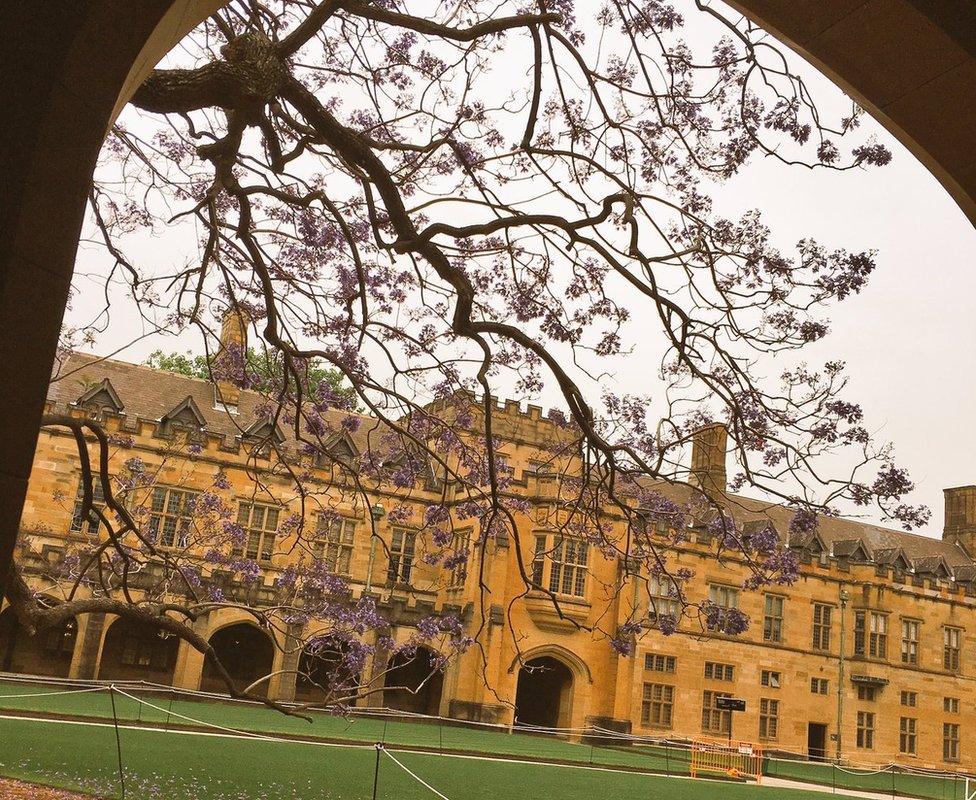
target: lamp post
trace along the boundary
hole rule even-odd
[[[372,579],[374,562],[375,558],[377,527],[380,521],[385,515],[385,509],[381,502],[376,502],[371,506],[370,511],[373,524],[373,529],[371,533],[371,543],[368,564],[365,591],[370,593],[372,585]]]
[[[843,715],[844,687],[845,659],[845,612],[850,596],[846,589],[842,586],[839,593],[840,611],[840,628],[837,697],[836,749],[836,762],[840,763],[842,756],[842,737]]]

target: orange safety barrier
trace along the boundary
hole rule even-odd
[[[734,778],[746,777],[754,779],[757,783],[761,783],[763,762],[762,748],[752,743],[735,741],[698,738],[692,741],[690,771],[691,777],[697,777],[699,772],[719,772]]]

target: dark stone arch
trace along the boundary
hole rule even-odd
[[[109,628],[105,636],[98,674],[98,678],[104,680],[141,680],[152,683],[172,685],[179,645],[178,638],[171,635],[161,636],[159,629],[150,624],[124,619],[117,619]]]
[[[209,641],[221,663],[235,681],[239,689],[243,689],[258,679],[271,673],[273,667],[274,649],[270,636],[252,624],[241,622],[221,628],[212,635]],[[223,693],[227,691],[227,687],[209,653],[205,660],[201,684],[201,691]],[[254,690],[254,694],[266,695],[268,686],[266,681]]]
[[[68,677],[77,636],[77,620],[73,618],[54,628],[42,631],[32,637],[22,628],[11,609],[7,608],[0,615],[0,671],[58,677]]]
[[[306,645],[300,656],[296,684],[296,700],[304,702],[336,702],[354,697],[360,681],[361,667],[361,655],[355,645],[341,638],[325,635],[313,639]]]
[[[552,728],[570,728],[574,676],[572,669],[560,660],[550,655],[544,655],[526,661],[519,670],[515,706],[515,720],[518,725]]]
[[[389,708],[418,714],[435,715],[439,714],[443,683],[443,674],[436,664],[436,654],[428,648],[420,647],[414,652],[406,651],[393,656],[388,663],[387,670],[384,676],[384,705]]]

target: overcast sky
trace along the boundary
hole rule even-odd
[[[885,168],[841,173],[790,168],[768,160],[755,160],[744,173],[716,190],[717,210],[734,217],[753,207],[761,208],[782,249],[789,250],[801,237],[812,236],[833,247],[878,249],[878,268],[864,293],[831,310],[832,334],[809,356],[812,362],[841,357],[849,364],[851,397],[863,403],[869,428],[895,444],[898,463],[909,468],[919,488],[912,500],[930,505],[934,513],[927,534],[938,537],[942,530],[942,488],[976,483],[976,315],[972,310],[976,289],[976,231],[941,186],[895,139],[878,127],[878,136],[894,153],[893,162]],[[101,338],[92,349],[105,355],[140,333],[138,320],[115,320],[110,334]],[[185,349],[192,342],[155,338],[137,341],[119,357],[139,362],[155,349]],[[99,299],[81,281],[70,319],[77,322],[96,308]],[[647,374],[628,369],[613,376],[619,390],[646,392]],[[84,247],[79,258],[80,269],[90,268],[95,252]],[[166,259],[166,242],[155,242],[153,257]],[[695,29],[688,31],[693,44]]]

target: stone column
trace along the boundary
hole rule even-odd
[[[174,687],[196,691],[200,689],[205,658],[204,654],[199,651],[184,640],[180,640],[173,680]],[[195,632],[205,637],[209,626],[209,614],[204,614],[195,621],[193,625]]]
[[[101,652],[101,646],[105,624],[105,613],[99,612],[79,616],[79,623],[80,630],[76,640],[69,676],[73,678],[92,679],[96,678]]]
[[[380,689],[384,682],[384,674],[389,662],[390,655],[388,651],[377,644],[372,657],[367,660],[363,673],[366,678],[367,688],[373,690]],[[361,703],[362,707],[371,708],[384,707],[384,694],[381,690],[371,692]]]
[[[286,635],[284,649],[276,652],[274,660],[273,670],[276,674],[269,680],[269,698],[283,702],[291,702],[295,700],[297,679],[297,672],[302,652],[301,643],[302,624],[290,625]]]

